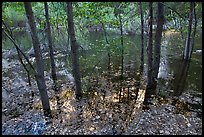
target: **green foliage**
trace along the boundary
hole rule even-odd
[[[16,22],[23,21],[25,20],[25,13],[24,9],[23,4],[22,2],[3,2],[2,5],[2,20],[10,26],[14,26]]]
[[[136,32],[140,33],[140,16],[138,3],[136,2],[128,3],[130,2],[73,2],[73,11],[76,35],[79,40],[79,44],[85,49],[93,48],[93,50],[104,51],[110,50],[114,53],[120,50],[120,37],[113,38],[109,38],[112,33],[110,32],[115,32],[119,30],[119,22],[118,15],[120,14],[122,21],[124,30],[129,31]],[[67,27],[66,2],[48,2],[50,18],[51,27],[53,32],[57,32],[53,35],[55,43],[60,46],[68,44]],[[178,3],[172,2],[164,2],[165,8],[165,15],[166,23],[169,23],[172,28],[180,29],[184,32],[184,36],[187,32],[188,22],[187,20],[189,11],[189,3],[183,2]],[[21,21],[26,21],[24,6],[24,2],[2,2],[2,19],[11,27]],[[105,28],[108,33],[109,45],[105,44],[105,39],[103,36],[104,43],[95,42],[94,46],[88,42],[88,26],[92,26],[94,25],[98,26],[104,24]],[[38,29],[44,29],[45,25],[44,6],[44,2],[32,2],[32,6],[33,10],[36,20]],[[196,1],[196,7],[198,22],[198,27],[202,27],[202,3]],[[148,2],[142,2],[144,18],[146,22],[148,15]],[[153,3],[155,14],[156,15],[157,4]],[[173,24],[173,20],[177,22],[177,25]],[[180,16],[174,12],[177,11],[180,15]],[[107,30],[112,27],[111,31]],[[101,31],[103,34],[103,29]],[[62,29],[59,31],[57,30]]]

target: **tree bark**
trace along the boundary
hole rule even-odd
[[[49,99],[47,92],[46,86],[45,84],[44,73],[44,69],[42,55],[40,47],[40,44],[37,36],[36,29],[35,19],[33,13],[32,9],[31,4],[30,2],[24,2],[25,12],[26,10],[26,15],[28,19],[28,22],[30,27],[33,46],[36,60],[37,73],[36,76],[37,85],[40,92],[41,102],[42,100],[42,106],[44,111],[44,115],[50,117],[51,117],[51,112],[50,108]]]
[[[144,24],[143,13],[142,6],[142,2],[139,2],[140,8],[141,23],[141,56],[140,61],[141,59],[141,63],[140,66],[142,70],[144,66]]]
[[[194,47],[195,37],[197,29],[197,20],[196,11],[196,7],[195,9],[196,4],[197,3],[193,2],[193,6],[194,10],[193,9],[194,17],[194,28],[193,32],[192,36],[193,34],[192,38],[192,42],[191,46],[190,57],[189,58],[191,59],[192,54]]]
[[[51,31],[49,19],[49,15],[47,2],[44,2],[45,14],[47,27],[46,31],[47,29],[47,35],[48,43],[50,54],[51,68],[52,80],[53,78],[54,84],[56,84],[57,77],[56,74],[55,64],[54,60],[53,47],[53,43],[51,33]]]
[[[147,79],[147,83],[145,97],[143,104],[144,104],[143,110],[144,109],[146,108],[148,104],[148,100],[150,99],[152,92],[153,79],[152,78],[152,60],[153,62],[152,53],[152,44],[153,46],[152,42],[153,44],[152,33],[152,27],[153,15],[152,2],[149,2],[149,40],[147,49],[148,61]]]
[[[78,47],[79,49],[79,45],[76,40],[75,35],[74,26],[72,10],[72,2],[67,2],[67,8],[68,24],[68,30],[69,30],[68,32],[71,42],[72,59],[73,71],[73,75],[75,79],[76,91],[76,98],[80,99],[82,95],[81,82],[81,78],[78,58],[79,54]]]
[[[156,81],[159,70],[160,59],[161,47],[161,43],[162,35],[164,20],[164,8],[163,3],[162,5],[159,1],[157,4],[158,4],[157,7],[157,25],[155,37],[154,50],[154,61],[153,65],[154,64],[153,75],[153,79],[154,83]]]
[[[185,49],[184,54],[184,60],[188,60],[190,55],[190,49],[191,37],[192,23],[192,18],[193,6],[193,2],[190,2],[190,10],[189,19],[188,34],[186,41]]]
[[[153,62],[152,53],[152,47],[153,43],[152,34],[152,27],[153,15],[152,2],[149,2],[149,15],[150,19],[149,24],[149,39],[147,52],[148,58],[148,73],[147,88],[151,88],[152,86],[152,60]]]
[[[124,71],[123,73],[124,69],[124,52],[123,39],[123,32],[122,21],[120,13],[119,13],[118,17],[119,15],[120,29],[120,33],[121,47],[121,78],[123,81],[123,75]]]

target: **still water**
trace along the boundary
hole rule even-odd
[[[180,34],[172,31],[166,32],[163,36],[161,48],[161,55],[159,72],[158,76],[160,85],[158,86],[163,90],[175,90],[179,83],[184,83],[183,92],[198,92],[202,93],[202,53],[193,53],[191,61],[185,79],[179,80],[182,74],[182,52],[183,48],[180,46],[181,44]],[[130,65],[136,66],[131,71],[135,71],[139,70],[140,60],[140,35],[134,35],[129,36],[124,36],[124,65]],[[96,47],[102,47],[105,45],[104,37],[103,33],[89,33],[89,39],[90,43]],[[102,59],[99,66],[107,66],[107,62],[108,58],[104,58],[105,54],[107,57],[107,50],[100,52],[96,50],[92,49],[94,53],[90,53],[90,56],[98,53],[92,62]],[[116,67],[116,68],[121,65],[120,49],[110,47],[111,51],[113,51],[112,56],[112,60]],[[198,50],[202,50],[202,35],[196,37],[194,51]],[[115,34],[110,33],[109,36],[110,41],[115,38],[116,39],[115,46],[120,48],[120,36]],[[147,71],[147,55],[146,51],[147,43],[145,41],[145,49],[144,53],[145,59],[145,65],[144,71]],[[104,42],[100,43],[99,41],[104,41]],[[147,41],[147,36],[145,40]],[[84,67],[82,64],[82,68]],[[173,91],[176,92],[178,91]]]
[[[193,53],[191,62],[190,63],[186,78],[179,81],[180,74],[182,73],[181,67],[182,63],[182,47],[180,47],[181,43],[180,34],[174,32],[164,33],[161,48],[161,56],[159,72],[158,76],[160,83],[159,87],[164,90],[174,90],[178,83],[185,81],[184,88],[184,92],[202,92],[202,54],[197,53]],[[108,45],[105,40],[104,33],[92,32],[85,36],[83,40],[77,39],[82,47],[80,53],[80,64],[82,77],[93,76],[107,72],[108,56],[108,51],[110,52],[111,68],[115,72],[120,70],[121,64],[121,50],[120,35],[113,33],[108,33]],[[140,35],[126,35],[123,40],[124,48],[124,72],[128,66],[131,66],[131,70],[134,76],[139,69],[140,61]],[[28,50],[31,46],[31,40],[28,34],[21,32],[21,35],[16,35],[17,41],[21,44],[24,49]],[[71,72],[71,62],[67,55],[64,57],[56,57],[56,63],[61,64],[65,64],[60,67],[67,67]],[[202,36],[200,35],[196,37],[194,51],[198,50],[202,50]],[[146,72],[147,68],[147,58],[146,49],[148,40],[145,36],[144,60],[145,59],[144,71]],[[61,43],[56,43],[64,40],[54,40],[55,44],[53,45],[58,46],[67,45],[67,42]],[[50,70],[49,66],[49,59],[45,59],[46,69],[48,71]],[[3,48],[5,45],[10,43],[8,39],[6,40],[3,39]],[[65,46],[60,49],[67,49],[67,46]],[[45,41],[42,38],[41,41]]]

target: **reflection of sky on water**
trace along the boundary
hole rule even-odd
[[[161,46],[161,54],[160,65],[159,69],[158,78],[166,80],[171,80],[172,77],[176,78],[181,72],[181,65],[182,59],[181,61],[182,55],[182,49],[180,49],[178,45],[180,40],[180,36],[176,34],[173,34],[169,35],[164,38],[163,39]],[[193,53],[188,72],[185,84],[185,91],[193,90],[194,91],[202,92],[202,76],[201,78],[202,72],[202,55],[200,54]],[[202,38],[201,40],[199,36],[195,41],[196,42],[195,44],[194,51],[196,51],[198,49],[202,49],[202,47],[200,43],[202,43]],[[175,80],[173,79],[172,79],[173,81]]]
[[[161,51],[160,65],[159,69],[158,78],[165,79],[167,79],[169,70],[167,59],[167,48],[166,48],[168,43],[168,39],[167,39],[163,41],[162,40]]]

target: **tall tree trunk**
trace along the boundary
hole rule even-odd
[[[186,41],[185,49],[184,54],[184,60],[188,60],[190,55],[190,49],[191,37],[192,23],[192,18],[193,6],[193,2],[190,2],[190,9],[189,20],[188,33]]]
[[[123,32],[122,21],[120,13],[119,14],[119,18],[120,26],[120,30],[121,44],[121,66],[122,64],[121,69],[121,79],[123,79],[124,63],[124,53],[123,40]]]
[[[34,50],[36,61],[37,72],[36,77],[37,85],[40,92],[41,102],[42,100],[42,106],[44,111],[44,115],[47,116],[51,117],[51,112],[50,107],[49,100],[45,83],[44,74],[44,66],[43,62],[42,55],[40,47],[40,43],[37,36],[36,29],[35,19],[33,13],[32,9],[31,4],[30,2],[24,2],[25,12],[26,10],[26,15],[28,19],[28,22],[30,27],[32,40]]]
[[[142,6],[142,2],[139,2],[140,8],[141,22],[141,56],[140,60],[141,60],[140,68],[143,69],[144,65],[144,24],[143,13]]]
[[[107,44],[109,45],[109,43],[106,29],[104,24],[98,17],[97,20],[101,23],[103,31],[104,31],[104,36]],[[109,47],[108,50],[108,54],[107,52],[108,60],[108,68],[107,66],[108,70],[108,76],[110,79],[110,77],[111,63],[110,65],[111,61],[111,55]]]
[[[153,15],[152,2],[149,2],[149,40],[147,49],[148,61],[147,80],[147,84],[146,89],[145,98],[143,103],[144,105],[143,109],[145,109],[147,106],[149,102],[148,102],[151,96],[152,92],[152,86],[153,82],[152,75],[152,60],[153,62],[152,55],[152,44],[153,46],[152,42],[153,44],[152,33],[152,27]]]
[[[82,96],[81,81],[80,71],[78,58],[79,54],[79,50],[78,52],[79,45],[76,40],[75,35],[74,26],[72,10],[72,2],[67,2],[67,8],[68,24],[68,30],[69,30],[68,32],[71,42],[72,59],[73,70],[73,74],[75,79],[76,91],[76,98],[78,98],[78,99]]]
[[[192,36],[193,34],[192,38],[192,42],[191,46],[190,57],[189,57],[191,60],[191,56],[194,48],[195,37],[197,28],[197,20],[196,11],[196,7],[195,9],[196,4],[197,3],[193,2],[193,6],[194,10],[193,9],[194,17],[194,28],[193,32]]]
[[[124,54],[123,39],[123,32],[122,21],[120,13],[121,13],[121,10],[119,10],[119,14],[118,14],[120,25],[120,33],[121,47],[121,79],[120,77],[121,80],[121,84],[120,82],[121,86],[119,94],[119,102],[121,102],[121,95],[123,87],[123,75],[124,71],[123,73],[124,69]]]
[[[57,77],[56,74],[55,64],[54,59],[53,48],[53,44],[52,40],[51,31],[49,19],[49,15],[47,2],[44,2],[45,14],[47,27],[46,31],[47,29],[47,35],[48,43],[50,54],[51,68],[52,80],[53,78],[54,84],[56,84]]]
[[[58,91],[59,91],[59,85],[58,87],[57,83],[56,68],[54,58],[53,43],[51,33],[51,29],[49,19],[49,10],[47,2],[44,2],[45,13],[46,23],[46,27],[47,35],[49,50],[50,55],[51,69],[51,73],[54,84],[55,97],[56,97],[57,104],[56,106],[59,113],[59,114],[61,113],[60,104],[60,99]]]
[[[108,81],[110,79],[111,65],[111,55],[109,47],[108,50],[108,54],[107,52],[108,60]],[[104,31],[104,36],[107,44],[109,45],[109,43],[108,39],[107,34],[104,23],[101,21],[100,21],[102,25],[102,27]]]
[[[154,63],[152,64],[154,64],[153,68],[154,66],[153,73],[153,80],[155,84],[155,80],[156,81],[159,70],[160,59],[161,45],[162,34],[164,21],[164,7],[162,3],[160,2],[156,3],[158,4],[157,7],[157,25],[155,37],[154,50]]]
[[[152,53],[152,47],[153,43],[152,34],[152,27],[153,15],[152,2],[149,2],[149,18],[150,16],[149,25],[149,39],[147,51],[148,59],[148,73],[147,88],[151,88],[152,86],[152,60],[153,62]]]

